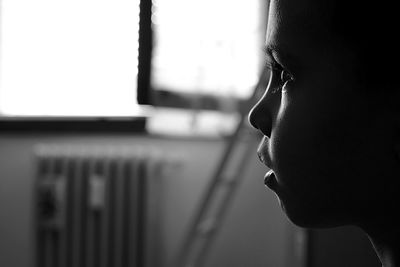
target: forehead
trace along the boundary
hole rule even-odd
[[[266,44],[275,47],[284,47],[288,48],[296,46],[297,48],[315,46],[326,43],[331,35],[329,31],[330,27],[329,26],[334,9],[329,0],[270,0],[269,9],[268,25],[266,39]]]
[[[277,27],[296,32],[300,31],[302,33],[312,32],[314,34],[321,33],[326,30],[326,26],[329,22],[335,9],[330,0],[270,0],[269,7],[269,17],[268,22],[269,26],[269,30],[273,29]]]

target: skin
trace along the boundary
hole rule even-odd
[[[280,66],[271,72],[270,82],[263,95],[249,114],[249,120],[252,125],[263,133],[264,137],[258,150],[260,158],[275,174],[268,185],[276,194],[284,211],[292,222],[303,227],[329,227],[345,225],[357,225],[368,234],[380,259],[385,267],[400,266],[400,223],[396,215],[400,183],[397,178],[400,177],[399,128],[399,90],[381,91],[376,88],[366,88],[358,74],[363,73],[360,61],[348,39],[341,38],[330,28],[334,15],[333,6],[320,0],[291,1],[287,0],[271,0],[270,4],[266,43],[267,47],[274,50],[267,61],[275,61]],[[281,81],[282,70],[284,79]]]

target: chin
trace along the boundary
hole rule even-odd
[[[283,211],[291,222],[297,226],[304,228],[313,228],[317,229],[322,228],[330,228],[342,226],[350,224],[344,217],[338,214],[333,215],[333,213],[329,212],[327,208],[321,207],[302,207],[298,205],[292,206],[289,209],[280,199],[280,203]]]

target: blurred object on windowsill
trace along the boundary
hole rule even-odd
[[[158,90],[152,93],[152,105],[159,107],[183,108],[188,109],[214,110],[221,111],[225,113],[236,112],[241,104],[247,100],[226,96],[216,96],[200,94],[175,92],[166,90]]]
[[[181,109],[175,108],[148,107],[148,120],[146,124],[147,132],[152,135],[159,135],[175,137],[224,137],[232,134],[240,120],[240,116],[239,113],[230,113],[218,111]]]

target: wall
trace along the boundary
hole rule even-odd
[[[39,143],[63,143],[131,146],[151,146],[180,156],[184,162],[181,175],[164,182],[164,210],[162,227],[164,238],[162,242],[164,250],[165,267],[172,260],[176,253],[191,216],[202,192],[223,149],[223,144],[221,140],[156,138],[152,137],[121,135],[63,135],[9,135],[1,134],[0,139],[0,221],[0,266],[31,267],[34,258],[33,251],[33,237],[32,220],[34,168],[32,164],[32,148]],[[287,236],[291,227],[281,212],[274,195],[264,189],[262,178],[265,168],[258,163],[255,153],[252,160],[228,214],[224,226],[217,238],[207,266],[267,266],[284,267],[288,249]]]
[[[32,218],[33,196],[32,186],[34,180],[32,160],[32,149],[36,143],[63,143],[132,146],[149,146],[178,155],[184,162],[180,175],[164,181],[162,225],[163,239],[159,241],[164,249],[162,257],[166,266],[170,267],[194,210],[223,149],[223,141],[216,139],[183,138],[179,139],[157,137],[120,135],[9,135],[1,134],[0,140],[0,266],[34,267]],[[252,158],[221,229],[212,247],[206,266],[213,267],[241,267],[245,266],[256,267],[300,267],[301,241],[300,235],[303,231],[290,223],[282,213],[274,194],[263,187],[263,176],[266,170],[257,160],[254,152]],[[312,261],[309,267],[346,266],[376,266],[376,259],[364,235],[356,229],[346,228],[328,230],[314,231],[312,237]]]

